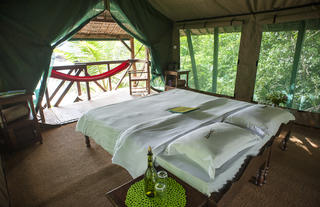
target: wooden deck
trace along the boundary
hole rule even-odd
[[[91,100],[78,102],[63,106],[48,108],[44,109],[45,121],[45,125],[60,125],[69,123],[77,121],[82,115],[91,109],[107,105],[118,103],[136,98],[141,96],[136,95],[134,96],[129,94],[129,88],[123,88],[115,91],[107,92],[102,94],[97,97],[93,97]]]

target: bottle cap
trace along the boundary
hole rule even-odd
[[[150,145],[148,148],[148,155],[152,155],[152,150]]]

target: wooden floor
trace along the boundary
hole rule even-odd
[[[122,88],[115,91],[107,92],[102,94],[97,97],[93,97],[90,101],[84,101],[78,102],[63,106],[49,108],[44,110],[45,119],[45,123],[49,125],[60,125],[69,123],[77,121],[82,115],[91,109],[107,105],[118,103],[136,98],[142,96],[130,96],[128,88]]]

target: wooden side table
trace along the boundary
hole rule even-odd
[[[165,89],[166,91],[174,88],[188,88],[188,84],[189,74],[190,71],[165,71]],[[181,75],[186,75],[186,80],[181,79]]]
[[[32,128],[33,133],[35,136],[34,141],[38,141],[42,144],[42,138],[40,128],[35,110],[32,97],[32,94],[18,94],[20,95],[0,96],[0,117],[2,121],[4,134],[5,134],[6,142],[13,148],[15,148],[15,144],[16,139],[15,135],[15,131],[25,127],[25,128],[31,126]],[[20,103],[28,103],[32,115],[27,116],[26,118],[22,118],[8,123],[5,117],[2,113],[2,106],[4,105],[13,104],[17,104]]]
[[[189,207],[203,207],[207,206],[208,202],[208,197],[198,191],[172,174],[168,171],[168,176],[175,179],[178,183],[182,185],[186,191],[186,200],[187,198],[186,206]],[[130,181],[106,193],[106,196],[111,202],[115,207],[126,207],[125,202],[127,192],[131,185],[143,179],[143,175],[137,178]],[[158,170],[162,170],[164,169],[160,167],[156,169]]]

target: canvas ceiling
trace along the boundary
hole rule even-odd
[[[174,21],[180,21],[220,17],[232,15],[240,15],[244,14],[275,10],[280,9],[289,8],[307,5],[311,4],[320,3],[320,0],[257,0],[192,0],[148,0],[152,5],[156,9],[169,18]]]

